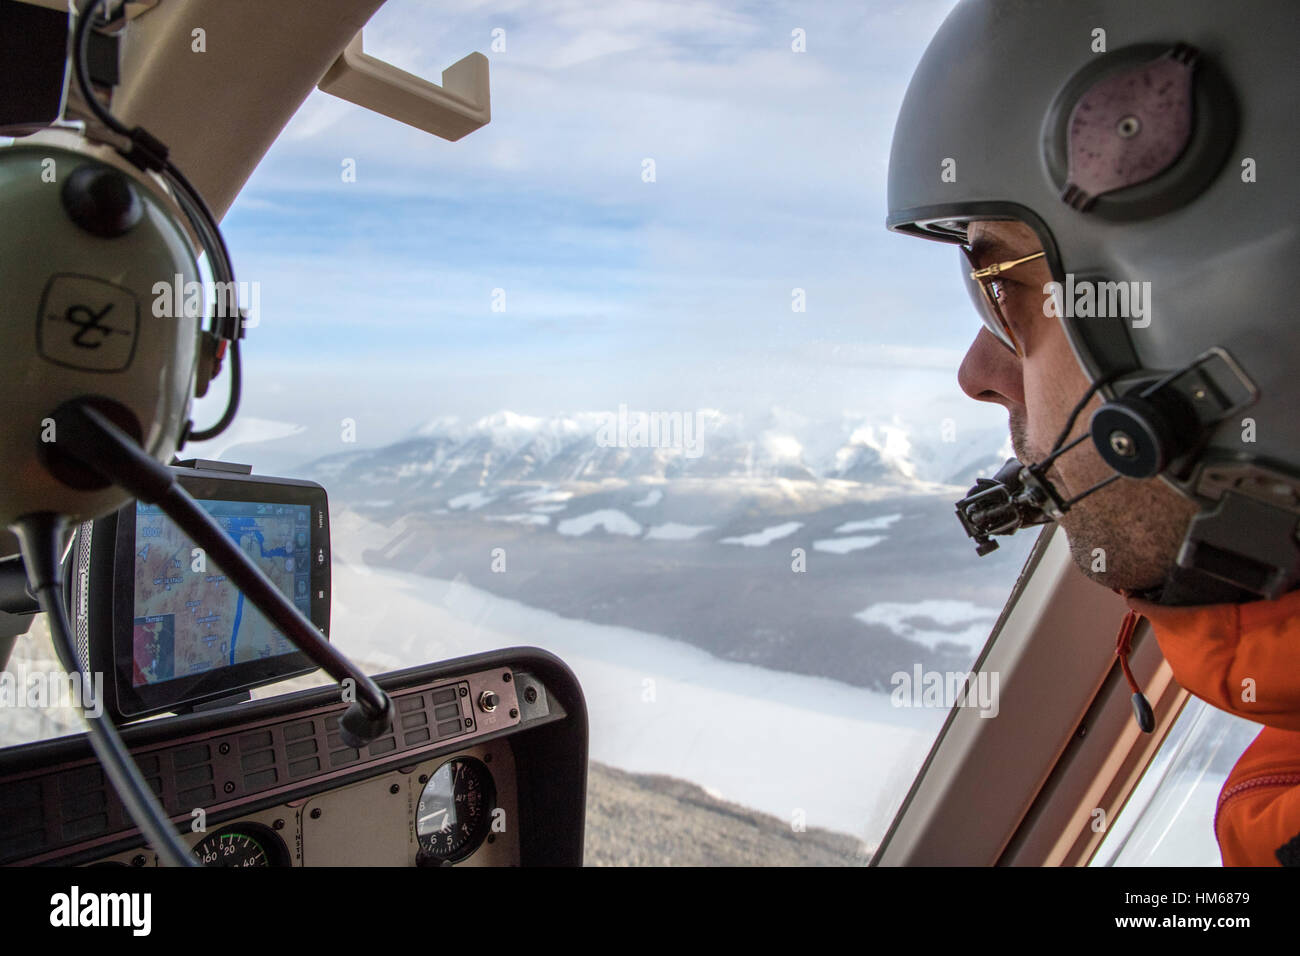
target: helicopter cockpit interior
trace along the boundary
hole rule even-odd
[[[423,49],[394,11],[406,0],[0,0],[0,662],[0,715],[14,714],[0,741],[0,866],[153,870],[158,867],[533,867],[615,863],[907,867],[1215,865],[1212,791],[1257,726],[1215,716],[1180,685],[1145,622],[1114,643],[1125,599],[1081,575],[1062,531],[1050,522],[972,568],[969,547],[950,559],[953,489],[987,479],[1007,453],[1006,425],[957,427],[942,399],[910,438],[898,419],[836,421],[816,440],[810,415],[769,411],[752,433],[715,408],[638,416],[637,349],[721,382],[752,346],[776,388],[805,395],[810,367],[837,401],[841,370],[885,378],[905,364],[926,388],[954,354],[937,346],[833,344],[804,313],[845,293],[835,279],[815,288],[760,248],[785,223],[784,250],[828,229],[837,244],[858,235],[810,197],[818,174],[857,177],[876,160],[824,159],[798,103],[835,73],[800,46],[834,36],[837,13],[808,33],[794,21],[749,61],[727,44],[769,42],[714,4],[620,3],[626,33],[566,3],[549,12],[558,34],[530,33],[516,9],[456,8],[477,33],[437,35],[440,76],[402,70],[382,50]],[[611,415],[413,415],[372,445],[354,442],[347,401],[385,381],[527,396],[543,382],[572,407],[589,373]],[[707,260],[718,280],[708,293],[731,337],[707,360],[666,351],[699,322],[681,317],[664,333],[627,332],[618,294],[685,317],[697,305],[689,276]],[[506,323],[456,339],[427,369],[384,369],[371,347],[419,352],[418,323],[464,294]],[[635,60],[639,32],[656,30],[706,59],[681,72],[709,94],[618,86],[654,76],[659,60]],[[758,203],[745,192],[763,174],[789,175],[761,152],[786,125],[815,173]],[[735,179],[737,224],[686,246],[691,206]],[[669,132],[645,143],[564,129],[587,111],[607,120],[641,110]],[[264,400],[315,376],[316,430],[274,422]],[[954,0],[934,0],[914,27],[896,9],[869,29],[896,30],[912,59]],[[298,176],[329,178],[361,227],[342,234]],[[345,145],[267,163],[343,118],[364,118]],[[624,203],[583,164],[608,148],[640,192]],[[497,344],[536,362],[473,378],[463,357]],[[410,181],[361,156],[376,132],[400,138]],[[529,167],[509,122],[549,129],[546,162]],[[502,198],[438,183],[449,169],[519,190]],[[232,218],[267,284],[248,283],[226,241]],[[883,96],[851,95],[835,108],[891,116],[903,92]],[[301,348],[307,356],[271,386],[267,353]],[[249,465],[264,437],[286,438],[280,466]],[[79,721],[46,728],[33,713],[56,699]],[[339,319],[353,308],[348,282],[375,298],[372,312]],[[297,230],[289,241],[255,216],[272,208]],[[642,202],[669,210],[628,240]],[[911,249],[872,268],[917,275]],[[528,206],[539,168],[563,185]],[[583,297],[588,271],[608,286],[599,308]],[[747,310],[777,316],[747,343]],[[411,277],[410,259],[451,265]],[[275,173],[281,193],[245,189]],[[906,537],[910,551],[890,559],[885,543]],[[601,370],[605,344],[629,357]],[[873,562],[869,597],[854,561]],[[568,268],[571,288],[548,284],[548,273]],[[479,265],[488,250],[511,268]]]

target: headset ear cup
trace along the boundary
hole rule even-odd
[[[189,412],[201,342],[201,319],[185,307],[187,287],[200,287],[203,277],[186,213],[160,177],[133,169],[111,144],[63,127],[28,133],[0,146],[0,339],[0,445],[7,455],[0,479],[0,558],[19,552],[19,543],[7,529],[16,518],[36,512],[55,512],[78,522],[118,510],[130,497],[86,467],[71,466],[57,447],[70,437],[59,434],[52,412],[66,401],[88,400],[159,462],[170,459]],[[46,168],[59,171],[56,181],[41,178]]]
[[[1161,473],[1170,461],[1194,445],[1200,436],[1201,427],[1194,412],[1179,393],[1166,388],[1150,396],[1125,395],[1106,403],[1094,413],[1090,421],[1090,431],[1093,442],[1104,461],[1119,474],[1133,478],[1151,478]]]

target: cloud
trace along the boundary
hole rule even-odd
[[[884,231],[884,167],[893,121],[913,66],[952,0],[905,0],[846,6],[637,0],[614,4],[389,0],[366,29],[366,51],[435,81],[444,68],[476,48],[491,58],[493,122],[454,144],[318,92],[309,97],[236,200],[225,225],[240,280],[260,281],[262,322],[245,343],[247,415],[302,423],[302,429],[268,442],[279,449],[337,442],[339,417],[357,417],[363,445],[442,412],[475,415],[503,407],[544,414],[627,403],[671,408],[673,399],[742,411],[782,404],[820,414],[841,409],[970,406],[955,385],[955,367],[978,326],[948,250]],[[791,52],[790,32],[805,29],[809,52]],[[357,182],[342,181],[342,159],[356,159]],[[494,28],[505,29],[506,52],[490,51]],[[791,311],[794,288],[806,292],[807,312]],[[492,311],[493,289],[505,290],[506,311]],[[656,181],[641,179],[645,158],[655,159]]]

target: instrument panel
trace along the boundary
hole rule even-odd
[[[317,688],[214,711],[141,722],[119,732],[179,832],[204,865],[237,867],[581,865],[585,804],[587,737],[586,708],[577,680],[559,658],[534,648],[513,648],[375,677],[394,702],[391,731],[359,749],[350,748],[339,738],[338,719],[347,706],[337,687]],[[83,735],[0,750],[0,864],[153,867],[159,862],[123,809]]]
[[[187,842],[202,865],[220,867],[350,866],[510,866],[519,864],[519,842],[512,823],[517,817],[514,758],[508,742],[503,740],[424,762],[308,798],[283,804],[187,835]],[[148,847],[135,847],[86,865],[150,867],[159,865],[157,855]]]

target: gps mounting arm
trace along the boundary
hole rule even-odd
[[[319,634],[307,619],[175,480],[173,472],[144,452],[104,414],[84,401],[74,400],[60,405],[53,414],[57,440],[42,446],[54,474],[88,471],[125,489],[142,502],[158,505],[225,573],[266,618],[314,663],[350,691],[351,705],[340,720],[340,735],[349,746],[360,747],[375,739],[391,725],[393,707],[389,698],[373,681]]]

